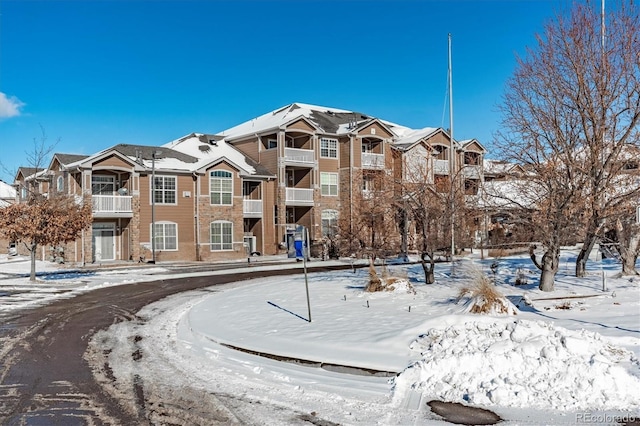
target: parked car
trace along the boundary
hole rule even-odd
[[[16,243],[10,243],[8,247],[8,255],[11,256],[15,256],[18,254],[17,247]]]

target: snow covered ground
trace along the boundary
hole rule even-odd
[[[179,390],[188,386],[219,394],[238,395],[255,402],[247,416],[259,414],[271,424],[290,424],[290,418],[283,412],[293,410],[339,424],[367,425],[442,424],[438,416],[430,412],[427,402],[436,399],[489,408],[511,424],[616,424],[640,417],[640,277],[616,277],[620,266],[613,261],[589,261],[589,276],[583,280],[572,277],[575,253],[566,250],[552,294],[537,290],[537,274],[526,255],[498,259],[494,274],[490,266],[496,259],[464,259],[455,264],[437,264],[437,284],[425,285],[420,265],[389,265],[389,274],[407,279],[415,291],[407,291],[406,286],[390,292],[365,293],[369,270],[363,269],[308,275],[309,309],[304,275],[261,279],[179,294],[143,308],[138,316],[143,321],[120,323],[95,335],[94,344],[101,350],[108,346],[113,375],[121,381],[134,380],[132,370],[147,383],[164,381]],[[0,257],[0,313],[43,303],[56,297],[69,297],[92,288],[166,278],[162,265],[135,270],[43,276],[44,283],[34,284],[13,275],[29,265]],[[518,310],[516,315],[485,315],[468,313],[468,299],[457,300],[461,287],[469,284],[470,270],[481,269],[495,281],[497,287]],[[132,342],[144,353],[145,364],[131,365]],[[305,364],[280,361],[255,354],[303,360]],[[515,286],[517,273],[528,283]],[[231,349],[239,347],[252,353]]]

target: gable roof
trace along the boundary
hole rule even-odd
[[[416,144],[427,139],[439,131],[443,130],[440,128],[425,127],[425,128],[415,130],[413,129],[405,128],[403,132],[399,136],[399,137],[394,144],[395,147],[401,150],[409,150]]]
[[[194,166],[188,166],[198,162],[198,158],[168,148],[155,146],[126,144],[118,144],[113,146],[92,155],[79,159],[73,163],[67,164],[67,168],[79,167],[87,167],[91,164],[108,156],[115,154],[124,158],[134,164],[150,169],[155,155],[156,169],[177,170],[191,171]]]
[[[227,140],[233,140],[248,136],[277,130],[298,119],[304,117],[318,128],[320,132],[337,135],[344,134],[365,123],[374,119],[362,113],[340,109],[301,103],[293,103],[257,117],[219,133]]]
[[[76,162],[83,159],[88,157],[88,155],[69,154],[63,153],[57,153],[53,155],[53,158],[57,159],[60,164],[65,165]]]
[[[211,135],[199,133],[192,133],[183,137],[163,145],[163,150],[166,148],[173,151],[183,153],[193,158],[197,157],[197,161],[190,168],[191,171],[199,171],[221,162],[226,161],[238,168],[242,176],[269,177],[275,177],[275,174],[253,160],[216,135]]]
[[[471,146],[476,145],[481,152],[486,153],[487,151],[486,149],[477,139],[473,138],[473,139],[464,140],[460,141],[459,142],[463,150],[466,150],[471,147]]]

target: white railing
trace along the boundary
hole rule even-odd
[[[291,162],[302,163],[314,163],[315,158],[313,150],[293,148],[285,148],[285,161]]]
[[[364,190],[363,189],[362,194],[363,199],[368,200],[373,199],[375,194],[373,190]]]
[[[307,203],[313,204],[313,189],[288,188],[286,188],[286,202]]]
[[[94,213],[128,213],[132,212],[132,196],[124,196],[116,195],[118,196],[104,195],[92,195],[92,205]]]
[[[479,179],[481,175],[481,167],[477,165],[465,165],[463,168],[463,172],[465,177]]]
[[[262,200],[245,199],[243,202],[243,215],[262,215],[263,209],[263,204]]]
[[[449,174],[449,168],[450,170],[449,164],[449,160],[442,160],[436,159],[434,165],[434,172],[437,174]]]
[[[384,160],[384,154],[362,153],[361,159],[362,167],[381,169],[385,167]]]

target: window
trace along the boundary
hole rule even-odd
[[[173,251],[177,250],[177,224],[170,222],[156,222],[154,230],[155,232],[155,250]]]
[[[233,250],[233,223],[226,221],[216,221],[211,223],[210,227],[211,227],[210,233],[211,239],[211,251]]]
[[[321,157],[328,158],[337,158],[337,139],[321,138],[321,147],[320,149]]]
[[[27,200],[28,190],[26,186],[22,186],[21,189],[21,199],[23,200]]]
[[[338,196],[338,173],[320,173],[321,187],[321,194],[331,196]]]
[[[268,139],[267,142],[267,149],[272,149],[277,148],[277,140],[275,139]]]
[[[92,195],[113,195],[115,191],[115,176],[96,175],[92,175]]]
[[[362,180],[363,187],[362,185],[363,192],[364,191],[373,191],[374,189],[374,182],[372,178],[368,176],[364,176]]]
[[[64,178],[63,176],[59,176],[57,179],[57,191],[59,192],[63,192],[64,190]]]
[[[155,176],[154,180],[153,191],[153,199],[156,204],[176,204],[177,194],[176,176]]]
[[[449,149],[447,147],[439,145],[434,147],[434,151],[435,157],[438,160],[448,160],[448,153]]]
[[[227,171],[219,170],[215,170],[210,173],[210,205],[232,205],[232,173]]]
[[[338,211],[329,209],[322,211],[321,216],[321,220],[322,236],[331,238],[336,235],[337,227]]]
[[[466,179],[464,183],[465,185],[465,194],[468,195],[477,195],[478,191],[478,181],[474,179]]]
[[[480,160],[480,156],[478,153],[474,152],[465,152],[464,155],[464,164],[467,165],[479,165],[480,163],[479,158]]]

